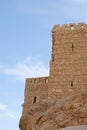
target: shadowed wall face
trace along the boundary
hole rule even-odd
[[[83,23],[81,23],[77,25],[74,24],[58,26],[59,25],[54,26],[53,30],[52,31],[52,56],[50,66],[50,70],[49,83],[48,92],[49,98],[51,97],[56,99],[57,96],[60,100],[60,98],[66,96],[73,94],[73,92],[80,91],[80,89],[82,89],[87,88],[87,25]]]

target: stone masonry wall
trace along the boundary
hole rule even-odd
[[[29,108],[35,103],[41,100],[43,100],[48,97],[48,81],[49,77],[42,77],[40,78],[27,78],[26,81],[25,93],[24,98],[25,96],[23,107],[23,114],[28,112],[26,111],[29,111]]]
[[[50,66],[50,72],[49,81],[48,94],[49,98],[53,98],[53,99],[58,97],[58,99],[62,98],[62,97],[66,96],[66,97],[76,92],[80,91],[85,88],[87,88],[87,24],[81,23],[77,24],[79,25],[74,24],[66,25],[59,26],[59,25],[54,26],[53,30],[52,31],[52,56]]]
[[[87,89],[87,24],[83,23],[78,23],[80,24],[61,25],[63,26],[57,25],[55,25],[52,31],[52,54],[50,64],[50,70],[49,77],[31,78],[27,78],[26,81],[24,99],[23,110],[22,115],[19,126],[21,130],[37,130],[35,129],[41,130],[46,128],[50,130],[52,129],[62,128],[66,126],[81,125],[85,125],[87,121],[87,101],[86,103]]]

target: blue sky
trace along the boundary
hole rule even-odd
[[[74,23],[83,22],[87,23],[87,0],[48,0],[44,1],[38,0],[5,0],[0,0],[0,130],[19,130],[18,125],[20,116],[22,111],[21,104],[23,103],[24,99],[25,78],[28,77],[47,76],[49,73],[49,63],[51,55],[51,32],[52,28],[55,24]]]

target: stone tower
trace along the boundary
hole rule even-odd
[[[80,91],[85,88],[87,88],[87,24],[83,23],[78,23],[80,24],[61,25],[63,26],[57,25],[55,25],[52,31],[52,56],[50,64],[50,71],[49,80],[48,93],[48,97],[54,99],[59,99],[63,97],[67,97],[72,94],[76,92]]]
[[[61,98],[67,97],[70,95],[71,95],[76,92],[80,91],[85,88],[87,88],[87,24],[81,23],[78,24],[62,25],[63,26],[55,25],[52,31],[52,54],[50,64],[50,72],[49,77],[32,78],[28,78],[26,79],[25,96],[23,107],[23,111],[25,114],[27,110],[28,111],[30,107],[31,106],[39,101],[43,101],[43,100],[48,98],[52,100],[57,99],[57,100]]]
[[[87,124],[87,120],[86,101],[86,95],[87,93],[82,93],[87,90],[87,24],[83,23],[78,23],[80,24],[59,25],[55,25],[53,29],[52,30],[52,54],[50,64],[49,77],[28,78],[26,80],[26,85],[25,89],[24,100],[22,116],[20,120],[19,126],[21,130],[36,130],[36,129],[40,130],[40,128],[44,129],[49,127],[49,130],[52,129],[63,127],[70,125],[76,125]],[[58,101],[55,105],[55,100]],[[67,99],[66,101],[66,97],[70,97]],[[84,90],[83,92],[78,92],[81,91]],[[59,100],[62,99],[63,97],[63,100]]]

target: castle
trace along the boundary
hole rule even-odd
[[[51,58],[50,63],[49,77],[32,78],[28,78],[26,79],[25,96],[23,107],[23,108],[24,113],[27,109],[26,107],[28,107],[28,108],[37,102],[42,101],[47,98],[50,100],[53,100],[62,98],[67,97],[75,92],[78,92],[82,90],[83,89],[87,88],[87,24],[83,23],[79,23],[77,24],[72,24],[66,25],[66,24],[59,26],[61,25],[55,25],[52,30],[52,54]]]

